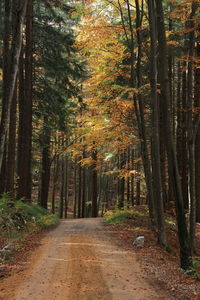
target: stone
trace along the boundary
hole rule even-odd
[[[144,236],[138,236],[133,243],[134,246],[139,246],[140,247],[144,246]]]

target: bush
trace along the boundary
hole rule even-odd
[[[111,224],[117,224],[121,222],[133,214],[133,211],[127,210],[116,210],[114,211],[107,211],[104,216],[105,220],[106,223]]]
[[[16,201],[11,199],[5,194],[0,200],[0,227],[1,231],[5,232],[9,232],[15,230],[20,231],[28,229],[29,225],[32,223],[39,227],[43,228],[48,227],[54,225],[58,223],[58,216],[54,215],[38,205],[34,204],[27,204],[22,201],[18,200]]]

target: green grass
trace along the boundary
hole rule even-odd
[[[109,224],[118,224],[125,220],[129,216],[131,215],[131,211],[125,210],[117,210],[113,211],[109,211],[105,213],[104,218],[106,223]]]
[[[148,216],[148,211],[147,206],[143,205],[145,206],[140,206],[138,210],[138,208],[127,209],[121,210],[117,209],[112,211],[107,211],[104,215],[104,219],[107,224],[119,224],[126,220],[127,219],[131,218],[135,215],[143,217],[144,216]]]
[[[175,220],[169,219],[170,218],[166,219],[165,218],[165,223],[167,228],[172,230],[176,230],[176,224]]]
[[[34,204],[28,204],[22,201],[10,199],[6,194],[0,199],[0,237],[4,244],[11,244],[13,251],[19,250],[24,241],[27,236],[33,233],[41,231],[41,230],[58,224],[59,220],[58,216],[51,213],[46,210],[38,205]],[[2,257],[0,257],[0,261],[2,261]]]

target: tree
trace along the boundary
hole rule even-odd
[[[178,232],[180,247],[180,253],[181,267],[184,269],[188,269],[192,266],[191,257],[191,251],[189,243],[189,239],[186,222],[184,211],[184,206],[178,167],[174,141],[172,134],[171,122],[170,117],[170,104],[169,81],[168,75],[167,54],[167,48],[165,30],[163,10],[162,1],[156,0],[156,20],[158,35],[158,40],[159,62],[158,73],[160,81],[162,102],[162,108],[165,112],[165,116],[166,144],[167,153],[168,157],[169,173],[170,179],[172,183],[175,198],[176,206],[176,214],[177,218]]]
[[[31,168],[32,144],[32,88],[33,82],[32,78],[33,72],[33,5],[32,0],[28,1],[26,16],[26,29],[25,33],[26,39],[26,44],[22,47],[21,54],[20,65],[21,63],[19,75],[21,79],[19,102],[19,116],[18,149],[18,182],[17,199],[25,198],[27,202],[31,200],[32,179]],[[26,154],[24,157],[24,152]]]
[[[0,127],[0,171],[2,167],[2,165],[4,152],[6,137],[8,130],[9,122],[9,118],[11,107],[13,97],[16,81],[19,64],[19,60],[21,49],[22,44],[22,40],[23,26],[26,13],[27,6],[28,0],[18,1],[20,0],[14,0],[13,3],[13,36],[11,44],[12,44],[10,52],[10,64],[9,62],[10,67],[8,68],[7,58],[3,60],[7,65],[4,65],[4,96],[3,100],[1,120]],[[6,44],[8,43],[8,34],[5,30],[5,38],[4,51],[8,51]],[[10,69],[9,74],[5,75],[5,68]],[[6,13],[5,23],[7,21],[7,15],[8,17],[10,12]],[[5,9],[7,6],[5,0]],[[8,82],[8,77],[9,79],[9,85]],[[6,27],[8,24],[6,23]]]

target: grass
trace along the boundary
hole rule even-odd
[[[107,224],[119,224],[124,222],[125,220],[133,218],[135,216],[144,217],[148,217],[149,213],[148,211],[148,207],[145,205],[141,205],[130,209],[118,209],[110,211],[107,211],[104,215],[104,219]],[[166,228],[172,230],[176,231],[176,223],[174,219],[170,218],[166,218],[165,220]]]
[[[104,216],[105,220],[106,223],[109,224],[118,224],[125,220],[127,218],[132,215],[132,212],[128,210],[117,210],[113,211],[107,211]]]
[[[25,241],[26,237],[34,233],[39,232],[44,229],[59,224],[59,218],[38,205],[34,204],[28,204],[22,201],[10,199],[6,194],[0,199],[0,250],[6,245],[10,245],[10,250],[7,256],[0,253],[0,262],[2,262],[6,259],[9,259],[15,251],[19,250]]]
[[[131,218],[135,215],[140,216],[147,216],[148,214],[148,210],[146,206],[140,206],[140,210],[132,208],[133,209],[129,209],[119,210],[119,209],[112,211],[107,211],[104,215],[104,219],[107,224],[119,224],[126,220]]]

